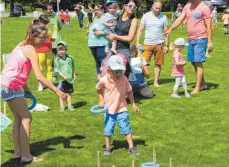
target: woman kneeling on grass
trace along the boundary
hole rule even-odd
[[[16,47],[12,52],[7,61],[5,66],[0,74],[1,76],[1,95],[3,99],[7,102],[14,116],[13,136],[14,144],[14,158],[17,159],[19,158],[22,163],[33,162],[38,162],[44,160],[41,158],[35,157],[31,154],[30,149],[30,132],[31,126],[32,116],[29,111],[22,92],[21,91],[22,87],[25,93],[32,93],[27,85],[27,80],[29,76],[32,67],[35,74],[37,80],[55,92],[59,97],[66,98],[66,96],[63,92],[59,90],[49,81],[43,76],[39,68],[37,52],[34,50],[38,47],[41,46],[47,37],[47,29],[45,25],[39,23],[39,24],[33,24],[29,30],[29,35],[27,36],[25,41],[16,46]]]

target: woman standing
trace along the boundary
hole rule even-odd
[[[128,61],[127,69],[126,72],[126,76],[130,77],[129,76],[129,74],[131,70],[130,65],[131,52],[130,51],[130,44],[134,38],[138,27],[137,19],[135,18],[134,13],[135,9],[137,8],[135,0],[124,0],[124,3],[123,12],[118,18],[117,23],[115,29],[116,34],[111,34],[107,35],[107,38],[111,41],[116,40],[117,42],[117,44],[116,49],[118,53],[120,53],[124,54]]]
[[[47,33],[48,31],[45,25],[38,23],[34,23],[30,28],[26,36],[26,41],[21,43],[13,50],[0,74],[1,78],[1,83],[0,88],[1,92],[1,96],[7,103],[14,116],[13,134],[14,146],[14,158],[18,158],[23,162],[38,162],[43,160],[33,156],[30,151],[30,135],[32,116],[28,109],[24,96],[21,90],[23,88],[25,93],[32,93],[27,85],[27,80],[29,76],[32,67],[37,80],[56,93],[59,97],[66,98],[66,96],[63,92],[59,90],[49,81],[43,76],[39,68],[37,52],[34,50],[38,47],[42,45],[47,37]]]
[[[89,47],[94,58],[96,63],[96,71],[99,79],[100,75],[100,70],[101,64],[106,55],[105,50],[105,48],[108,44],[108,40],[106,37],[106,27],[102,24],[105,22],[104,13],[105,9],[103,5],[97,4],[94,9],[96,17],[95,18],[89,29],[88,40],[88,47]]]

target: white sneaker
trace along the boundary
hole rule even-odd
[[[173,94],[175,93],[171,94],[171,97],[175,98],[179,98],[181,97],[177,94]]]
[[[43,86],[41,85],[38,86],[38,90],[39,92],[43,91]]]
[[[188,98],[190,98],[190,94],[189,93],[185,93],[185,97]]]

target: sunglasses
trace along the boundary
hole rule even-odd
[[[49,37],[47,36],[43,36],[41,37],[37,35],[36,37],[37,37],[41,40],[45,40]]]
[[[98,9],[94,9],[94,11],[100,11]]]
[[[130,9],[136,9],[138,7],[135,5],[125,5]]]

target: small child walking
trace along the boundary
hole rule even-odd
[[[71,17],[69,13],[68,9],[66,9],[65,14],[65,23],[67,27],[70,27],[70,21]]]
[[[190,98],[190,95],[187,89],[187,86],[184,73],[184,68],[185,62],[181,53],[181,52],[184,48],[185,45],[187,45],[184,39],[183,38],[179,38],[175,40],[174,45],[175,49],[173,53],[172,62],[172,73],[171,75],[175,77],[175,84],[173,90],[173,94],[172,92],[171,97],[176,98],[180,98],[180,97],[177,92],[178,89],[179,87],[181,83],[184,90],[186,99],[187,98]]]
[[[108,63],[108,67],[106,75],[100,79],[96,86],[99,98],[99,107],[103,107],[105,103],[108,107],[108,109],[104,115],[104,126],[105,146],[104,155],[111,155],[111,148],[110,144],[111,140],[111,136],[113,135],[116,122],[118,123],[121,134],[125,135],[129,146],[129,152],[137,156],[141,154],[135,150],[137,149],[133,146],[133,141],[131,131],[132,131],[130,126],[128,110],[127,109],[126,97],[128,96],[130,102],[133,109],[138,113],[140,112],[134,101],[133,92],[128,80],[124,75],[125,67],[122,57],[114,55],[109,58]]]
[[[54,62],[54,77],[53,82],[56,83],[57,83],[57,88],[62,91],[66,93],[67,97],[68,109],[68,111],[74,111],[74,109],[72,105],[72,98],[71,93],[73,93],[73,84],[76,78],[75,70],[75,66],[74,62],[73,57],[67,54],[67,43],[64,41],[59,41],[57,44],[57,55]],[[60,102],[60,111],[62,112],[65,110],[64,101],[61,97],[59,100]]]

